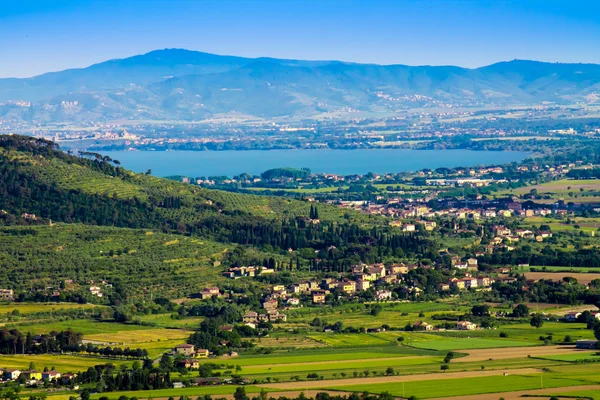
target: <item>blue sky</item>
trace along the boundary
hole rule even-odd
[[[74,67],[81,67],[113,58],[121,58],[162,48],[183,48],[223,54],[311,59],[330,59],[387,64],[480,66],[514,58],[564,62],[600,62],[600,0],[453,1],[333,0],[220,1],[166,0],[38,0],[0,0],[0,77],[23,77]]]

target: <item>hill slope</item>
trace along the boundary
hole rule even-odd
[[[359,64],[334,61],[310,61],[224,56],[178,49],[165,49],[124,59],[108,61],[85,68],[62,71],[25,79],[0,79],[0,119],[35,122],[108,120],[120,118],[143,119],[174,119],[199,120],[218,114],[234,112],[265,118],[284,116],[310,117],[318,113],[348,108],[364,111],[394,111],[443,103],[470,105],[495,104],[536,104],[544,101],[567,103],[577,100],[586,100],[587,95],[600,91],[600,64],[563,64],[516,60],[473,69],[450,66],[416,66]]]

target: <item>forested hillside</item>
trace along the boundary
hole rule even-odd
[[[280,270],[347,271],[358,262],[376,262],[391,258],[435,258],[438,247],[433,241],[415,234],[405,234],[388,226],[384,221],[353,212],[347,213],[333,206],[288,199],[217,191],[141,174],[135,174],[120,167],[119,162],[97,154],[88,154],[78,157],[61,152],[54,143],[45,140],[16,136],[0,136],[0,242],[0,267],[7,273],[0,280],[0,286],[20,290],[23,299],[48,300],[55,288],[69,278],[82,285],[94,281],[107,280],[116,286],[108,298],[100,300],[81,293],[65,298],[74,301],[121,301],[130,296],[150,296],[160,294],[173,298],[197,293],[203,286],[215,282],[225,266],[240,265],[276,265]]]

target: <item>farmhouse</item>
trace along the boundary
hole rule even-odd
[[[194,355],[195,351],[194,345],[188,344],[181,344],[175,347],[175,351],[177,354],[181,354],[185,355],[190,356]]]
[[[248,311],[243,317],[243,322],[246,323],[254,323],[258,322],[258,313],[257,313],[253,311]]]
[[[12,289],[0,289],[0,300],[9,301],[13,301],[14,299],[14,293]]]
[[[428,331],[433,330],[433,326],[425,322],[417,321],[413,324],[413,330],[424,330]]]
[[[324,291],[316,291],[314,292],[313,293],[313,303],[317,304],[321,304],[325,303],[325,298],[327,293]]]
[[[375,298],[380,301],[391,300],[392,296],[392,292],[388,290],[380,290],[375,293]]]
[[[197,360],[189,359],[184,359],[177,362],[177,366],[181,368],[181,367],[185,368],[198,369],[200,365],[198,361]]]
[[[196,356],[199,358],[208,358],[209,354],[209,350],[207,349],[198,349],[196,353]]]
[[[461,322],[457,322],[456,329],[459,330],[475,330],[477,327],[477,325],[471,322],[467,321],[459,321]]]
[[[286,302],[287,305],[290,306],[298,306],[300,304],[300,300],[297,298],[289,298]]]
[[[42,380],[52,381],[55,380],[59,379],[61,377],[61,373],[60,373],[56,371],[47,371],[42,373]]]
[[[21,372],[23,373],[20,374],[25,377],[26,380],[41,380],[42,378],[42,373],[34,370],[29,370]]]
[[[596,340],[577,340],[576,343],[576,348],[581,349],[596,349],[597,347],[598,341]]]
[[[200,294],[200,295],[202,299],[206,299],[214,297],[220,297],[220,291],[218,287],[212,287],[208,288],[205,288]]]
[[[4,379],[7,380],[15,380],[20,376],[21,372],[20,370],[16,369],[9,369],[4,371]]]
[[[580,317],[582,313],[580,312],[569,312],[564,316],[564,320],[570,322],[576,322],[579,317]]]

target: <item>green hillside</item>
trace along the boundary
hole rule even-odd
[[[87,158],[74,157],[60,152],[53,143],[17,136],[0,136],[0,176],[6,184],[0,190],[0,208],[14,215],[33,214],[39,217],[64,222],[77,222],[137,228],[147,227],[183,230],[182,220],[187,226],[185,230],[192,233],[206,218],[234,216],[256,221],[290,217],[309,216],[310,203],[274,197],[268,197],[209,190],[169,180],[131,172],[120,167],[106,157],[94,156]],[[339,220],[343,216],[336,207],[322,206],[321,218],[325,220]]]
[[[191,185],[131,172],[120,167],[118,162],[97,154],[75,157],[60,151],[54,143],[44,140],[18,136],[0,136],[0,237],[0,267],[5,272],[0,278],[0,288],[13,288],[23,300],[48,301],[55,291],[60,291],[65,300],[118,304],[127,299],[160,296],[179,298],[197,293],[208,285],[225,281],[221,274],[225,267],[239,265],[267,265],[287,272],[343,272],[360,262],[377,262],[401,258],[415,259],[420,255],[432,259],[437,256],[437,244],[429,238],[416,234],[405,234],[389,226],[383,218],[375,218],[326,205],[288,199],[208,190]],[[103,298],[93,297],[87,290],[91,284],[104,280],[114,285]],[[77,289],[64,288],[65,280],[73,280]],[[320,222],[309,221],[316,213]]]

